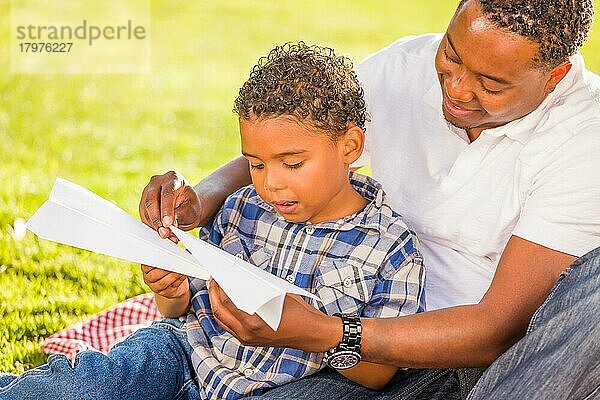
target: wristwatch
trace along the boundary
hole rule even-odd
[[[355,315],[335,313],[333,315],[341,318],[343,323],[343,336],[341,341],[338,346],[327,351],[324,357],[324,362],[331,368],[338,370],[342,370],[351,368],[357,365],[361,359],[361,346],[362,328],[360,318]]]

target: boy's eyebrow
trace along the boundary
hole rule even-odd
[[[272,158],[283,158],[287,156],[289,156],[301,154],[306,152],[309,150],[300,149],[298,150],[292,150],[280,153],[275,154]],[[242,155],[246,157],[247,157],[260,158],[252,154],[242,151]]]

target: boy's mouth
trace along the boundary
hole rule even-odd
[[[282,214],[287,214],[291,213],[295,211],[298,205],[298,201],[275,201],[271,204]]]

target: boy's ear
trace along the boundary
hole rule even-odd
[[[355,125],[351,125],[341,139],[341,144],[342,156],[345,164],[349,165],[353,163],[358,160],[362,153],[364,148],[365,135],[362,129]]]

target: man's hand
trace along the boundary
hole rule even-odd
[[[181,174],[174,171],[170,171],[164,174],[151,177],[150,181],[143,191],[139,206],[139,211],[142,222],[156,230],[162,238],[168,238],[177,243],[177,238],[167,227],[174,224],[183,230],[190,230],[199,226],[202,219],[202,208],[199,197],[192,186],[187,183]]]
[[[273,331],[258,315],[250,315],[238,309],[231,301],[215,281],[211,280],[209,284],[210,301],[213,314],[220,326],[237,338],[245,345],[284,347],[295,348],[310,352],[323,352],[336,346],[341,341],[342,333],[342,324],[340,318],[327,316],[308,304],[298,295],[287,295],[284,304],[282,318],[277,331]]]

